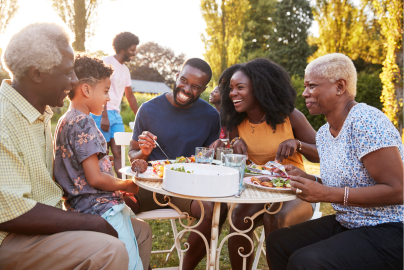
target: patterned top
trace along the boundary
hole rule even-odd
[[[101,215],[114,205],[123,203],[123,198],[120,192],[101,191],[90,186],[87,182],[83,167],[81,163],[87,158],[97,153],[99,161],[99,165],[101,172],[114,176],[112,170],[112,166],[106,153],[107,144],[103,136],[92,117],[74,109],[66,112],[59,120],[55,133],[55,143],[54,147],[55,157],[55,165],[54,173],[56,181],[60,184],[68,195],[65,204],[67,210],[84,213]]]
[[[53,114],[48,106],[43,116],[24,98],[10,85],[11,81],[7,80],[3,80],[0,89],[0,208],[0,223],[15,219],[33,208],[37,202],[51,206],[62,207],[61,200],[63,192],[56,184],[53,180],[53,161],[51,128],[50,121]],[[0,232],[0,244],[8,234],[7,232]]]
[[[360,103],[353,107],[349,113],[337,137],[333,137],[329,130],[329,124],[327,123],[319,129],[316,138],[316,142],[320,158],[321,179],[326,186],[337,187],[361,187],[372,186],[378,184],[370,176],[362,161],[363,157],[368,154],[379,149],[387,147],[397,147],[404,162],[404,150],[399,133],[385,115],[380,111],[373,107]],[[373,226],[379,224],[390,222],[403,222],[403,205],[394,205],[379,207],[364,207],[346,206],[339,204],[332,204],[333,208],[337,211],[337,220],[345,227],[350,229],[365,226]]]

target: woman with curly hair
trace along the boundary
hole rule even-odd
[[[315,141],[316,133],[302,113],[293,107],[296,97],[296,92],[286,71],[280,66],[266,59],[260,58],[242,64],[236,64],[224,71],[219,80],[219,86],[222,100],[221,111],[222,124],[229,130],[229,135],[235,153],[247,155],[255,164],[262,165],[269,161],[277,160],[283,164],[292,164],[304,171],[302,155],[312,162],[319,162]],[[293,201],[283,203],[281,210],[277,214],[271,215],[266,213],[256,218],[254,222],[254,228],[263,224],[266,235],[275,229],[303,222],[310,219],[313,213],[313,206],[309,203],[297,199]],[[251,225],[251,221],[244,223],[244,217],[250,217],[263,208],[265,204],[238,204],[232,213],[232,220],[236,228],[246,231]],[[248,254],[251,249],[249,241],[243,237],[235,236],[229,239],[229,252],[232,269],[242,269],[242,259],[238,254],[239,247],[244,247],[244,254]],[[249,256],[247,260],[247,269],[251,268],[253,256]],[[270,211],[276,211],[280,206],[278,202],[270,207]],[[219,139],[211,147],[221,146]],[[247,234],[252,238],[253,229]]]
[[[106,66],[102,60],[83,54],[77,54],[75,62],[74,70],[79,80],[73,90],[69,92],[70,104],[69,110],[60,118],[56,129],[54,151],[55,155],[54,172],[56,182],[63,188],[66,197],[65,206],[68,211],[99,215],[111,224],[118,234],[118,238],[124,242],[129,255],[128,270],[141,270],[148,269],[151,250],[151,239],[147,241],[139,240],[139,247],[136,239],[139,234],[139,230],[151,230],[148,224],[136,219],[133,213],[125,204],[121,190],[131,193],[136,194],[140,188],[131,180],[121,180],[114,177],[112,166],[107,154],[107,143],[90,114],[100,115],[106,103],[110,100],[109,93],[111,82],[110,77],[113,72],[112,67]]]

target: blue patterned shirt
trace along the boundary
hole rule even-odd
[[[403,162],[404,160],[404,150],[399,133],[389,120],[380,110],[362,103],[353,107],[349,113],[337,137],[333,137],[329,130],[330,127],[328,123],[321,127],[318,132],[316,138],[316,142],[320,158],[321,179],[324,185],[332,187],[348,187],[352,188],[372,186],[378,184],[371,177],[362,160],[365,155],[382,148],[389,147],[398,147]],[[394,205],[378,207],[366,207],[346,206],[339,204],[332,204],[333,208],[337,211],[336,218],[343,226],[350,229],[365,226],[373,226],[379,224],[391,222],[403,222],[403,205]]]

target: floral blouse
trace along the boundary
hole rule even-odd
[[[54,170],[55,181],[61,186],[67,195],[65,206],[67,210],[84,213],[101,215],[114,205],[124,203],[122,195],[119,191],[114,192],[99,190],[90,186],[87,182],[82,163],[85,159],[95,154],[97,155],[101,172],[113,175],[111,162],[106,154],[107,144],[103,136],[92,117],[74,109],[66,112],[59,120],[55,134],[54,153],[55,157]]]
[[[385,115],[376,108],[361,103],[354,106],[349,113],[337,137],[333,137],[329,130],[329,124],[327,123],[318,130],[316,140],[320,161],[321,178],[324,185],[334,187],[348,187],[352,188],[372,186],[378,184],[370,175],[363,162],[362,158],[368,154],[379,149],[389,147],[397,147],[404,163],[404,148],[400,138],[400,134]],[[403,205],[393,205],[374,207],[345,206],[340,204],[333,203],[332,206],[337,211],[336,218],[343,226],[350,229],[357,228],[364,226],[372,226],[384,223],[393,222],[404,222]]]

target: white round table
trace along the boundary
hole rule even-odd
[[[136,183],[141,187],[152,192],[156,203],[161,206],[169,206],[176,210],[180,215],[179,222],[185,228],[178,233],[175,239],[175,243],[177,248],[180,253],[180,269],[182,269],[184,254],[188,249],[182,250],[180,243],[181,236],[187,232],[194,232],[200,235],[205,242],[207,253],[207,264],[206,268],[211,270],[215,269],[219,270],[219,259],[221,250],[226,240],[231,237],[237,235],[242,236],[248,239],[252,246],[251,252],[245,255],[241,253],[239,248],[239,254],[243,259],[243,269],[246,269],[246,258],[252,254],[254,250],[253,240],[245,233],[250,232],[254,226],[253,222],[255,218],[265,212],[272,214],[276,214],[281,209],[283,202],[296,199],[296,195],[288,191],[279,190],[273,191],[266,190],[247,185],[240,197],[233,196],[227,197],[200,197],[178,194],[167,191],[162,188],[162,181],[156,181],[136,180],[134,177]],[[231,219],[233,208],[239,203],[265,203],[264,209],[260,210],[251,217],[246,217],[252,224],[247,230],[240,230],[234,227]],[[187,199],[196,200],[199,204],[201,208],[201,218],[197,224],[192,225],[194,220],[188,213],[183,213],[174,205],[170,201],[170,196],[173,196]],[[210,243],[210,249],[207,239],[200,232],[194,229],[203,221],[204,210],[201,201],[206,201],[215,202],[213,213],[212,227]],[[220,203],[232,203],[228,215],[230,226],[236,231],[228,235],[222,240],[218,247],[219,229]],[[155,195],[156,193],[163,194],[168,202],[164,204],[158,202]],[[270,204],[280,202],[280,208],[273,212],[267,210]],[[188,223],[186,226],[181,220],[182,217],[188,219]]]

